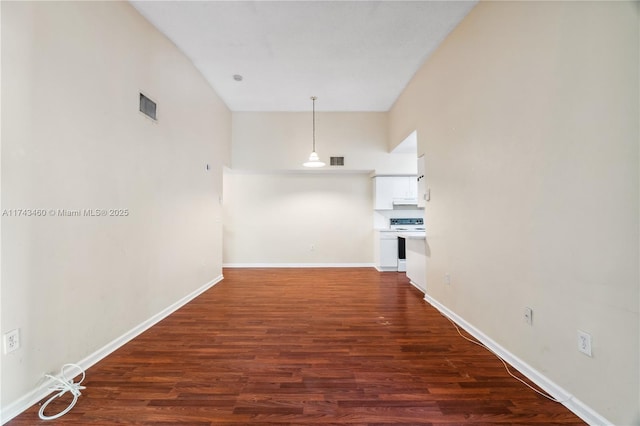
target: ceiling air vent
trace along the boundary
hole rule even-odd
[[[140,101],[139,110],[152,119],[157,121],[156,114],[156,103],[144,95],[145,94],[139,93],[139,103]]]
[[[333,166],[344,166],[344,157],[330,157],[330,165]]]

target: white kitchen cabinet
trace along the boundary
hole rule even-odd
[[[424,208],[426,205],[427,195],[427,191],[425,173],[425,158],[423,154],[422,156],[418,157],[417,166],[418,175],[417,176],[417,203],[418,207]]]
[[[374,251],[375,261],[375,266],[378,271],[397,271],[398,251],[398,240],[396,232],[381,231],[377,231],[375,237],[375,247]]]
[[[400,177],[394,177],[394,189],[393,196],[394,200],[410,200],[412,201],[417,199],[417,180],[415,176],[404,176]]]
[[[374,210],[389,210],[393,209],[394,180],[392,177],[374,177]]]
[[[393,210],[394,204],[417,204],[417,198],[418,192],[416,176],[378,176],[374,178],[374,210]]]

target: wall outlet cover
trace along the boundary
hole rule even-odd
[[[20,347],[20,338],[19,329],[15,329],[8,332],[4,335],[4,353],[7,354],[12,352],[16,350]]]
[[[588,356],[592,358],[592,347],[591,336],[590,334],[580,330],[578,330],[578,350]]]

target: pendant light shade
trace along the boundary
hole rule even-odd
[[[312,147],[312,151],[307,162],[303,163],[303,166],[308,167],[324,167],[325,163],[320,160],[318,155],[315,149],[315,101],[318,97],[313,96],[311,97],[313,108],[312,112],[313,120],[313,125],[312,130],[313,128],[312,139],[313,143]]]

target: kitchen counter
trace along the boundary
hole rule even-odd
[[[390,271],[398,271],[399,267],[398,254],[398,237],[405,238],[405,246],[409,246],[410,242],[419,242],[426,245],[426,234],[424,230],[414,230],[406,229],[402,230],[391,228],[375,228],[374,251],[375,267],[379,272]],[[401,270],[405,270],[407,262],[402,262],[403,267]]]
[[[426,240],[426,231],[398,231],[398,236],[406,239],[425,240]]]

